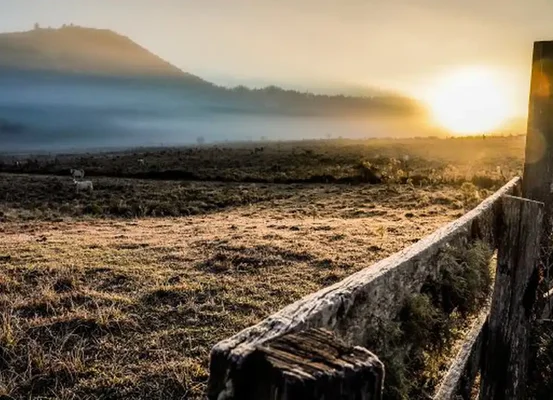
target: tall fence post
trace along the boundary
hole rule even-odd
[[[544,266],[545,283],[549,286],[549,280],[553,250],[551,243],[551,234],[553,226],[553,110],[553,41],[540,41],[534,42],[529,104],[525,159],[522,189],[522,197],[545,203],[542,242],[542,252],[541,259]]]
[[[529,333],[533,316],[539,279],[539,271],[538,267],[540,252],[539,246],[541,237],[544,207],[543,203],[510,196],[503,196],[503,233],[499,241],[497,269],[488,327],[488,338],[485,350],[480,393],[480,400],[525,400],[530,350],[529,345]]]
[[[529,104],[525,159],[522,188],[522,197],[545,203],[545,215],[550,217],[553,206],[553,94],[553,41],[534,42]]]

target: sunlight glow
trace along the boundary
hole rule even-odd
[[[489,133],[497,129],[512,116],[512,108],[508,99],[507,82],[502,82],[499,74],[490,69],[474,67],[457,70],[440,78],[430,90],[426,99],[430,107],[435,122],[444,128],[454,133],[462,135]]]

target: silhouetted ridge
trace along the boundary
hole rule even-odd
[[[351,114],[366,115],[371,113],[420,114],[422,109],[412,100],[398,95],[381,95],[370,97],[361,97],[337,95],[315,95],[311,93],[283,89],[276,86],[252,89],[241,86],[233,88],[218,87],[192,74],[183,71],[139,45],[127,37],[106,29],[98,29],[64,25],[60,28],[36,28],[30,31],[0,34],[0,70],[5,79],[12,79],[21,72],[40,72],[41,77],[50,76],[66,81],[70,75],[82,75],[103,77],[118,80],[104,83],[111,85],[119,85],[131,80],[133,85],[159,88],[164,85],[164,90],[169,90],[192,93],[197,100],[208,99],[216,102],[209,105],[210,110],[218,112],[266,112],[291,115],[316,115],[329,114],[338,115]],[[41,79],[34,74],[32,80]]]
[[[143,76],[177,77],[200,81],[201,79],[191,74],[186,73],[137,44],[127,37],[106,29],[96,29],[73,26],[67,26],[57,29],[41,28],[26,32],[6,33],[0,34],[0,66],[27,69],[33,69],[92,74],[122,76],[136,75]]]
[[[26,32],[0,34],[0,150],[29,148],[92,147],[120,147],[159,143],[189,143],[204,135],[210,140],[245,140],[253,135],[279,137],[283,135],[298,137],[331,135],[340,136],[349,131],[358,136],[362,130],[376,136],[390,133],[379,127],[368,128],[366,121],[401,121],[402,126],[411,127],[423,113],[418,103],[402,96],[382,94],[370,98],[338,95],[320,95],[272,86],[256,89],[240,86],[233,88],[217,86],[170,64],[126,37],[109,30],[66,26],[59,29],[39,28]],[[337,120],[345,124],[337,127]]]

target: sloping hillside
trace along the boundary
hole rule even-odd
[[[41,72],[55,73],[56,79],[69,73],[76,75],[84,74],[115,78],[138,78],[141,85],[149,85],[149,78],[166,78],[171,87],[181,90],[192,84],[195,90],[203,90],[223,100],[245,101],[258,107],[281,109],[286,108],[293,108],[299,111],[314,108],[323,108],[341,113],[347,110],[364,113],[370,109],[382,112],[386,110],[404,112],[413,112],[415,102],[399,96],[382,94],[372,97],[361,97],[337,95],[318,95],[292,90],[285,90],[275,86],[270,86],[259,89],[250,89],[240,86],[233,89],[218,87],[194,75],[181,70],[128,38],[110,30],[65,25],[59,29],[47,28],[38,28],[24,32],[0,33],[0,66],[3,70],[4,80],[13,79],[14,71]],[[157,79],[156,86],[161,82]]]
[[[336,136],[361,135],[373,136],[410,134],[424,112],[418,103],[405,97],[384,94],[372,97],[357,97],[337,95],[319,95],[271,86],[263,88],[252,89],[241,86],[233,88],[220,87],[179,69],[127,38],[109,30],[68,26],[57,29],[35,29],[31,31],[0,34],[0,141],[4,150],[13,149],[70,146],[79,147],[152,145],[162,143],[182,144],[195,142],[200,135],[210,141],[229,140],[247,140],[252,137],[283,138],[312,138],[332,134]],[[382,127],[359,122],[354,127],[352,119],[376,122],[380,120],[401,121],[402,127]]]
[[[31,31],[0,34],[0,66],[66,72],[89,73],[104,75],[127,76],[131,75],[148,76],[178,77],[199,80],[200,78],[182,71],[126,37],[109,30],[86,28],[74,26],[66,26],[59,29],[35,29]]]

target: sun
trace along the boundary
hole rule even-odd
[[[502,83],[498,73],[490,69],[474,67],[456,70],[438,79],[428,92],[426,100],[430,107],[433,118],[437,124],[453,133],[464,135],[489,133],[500,127],[511,115],[511,109],[506,91],[506,83]]]

